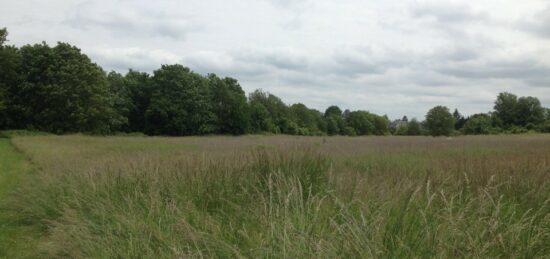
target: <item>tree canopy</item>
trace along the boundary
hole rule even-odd
[[[428,111],[424,123],[414,119],[409,120],[407,116],[391,123],[386,115],[378,115],[365,110],[343,110],[335,105],[329,106],[324,112],[309,108],[303,103],[287,104],[274,94],[259,89],[246,94],[237,79],[219,77],[214,74],[201,75],[180,64],[165,64],[151,74],[130,69],[124,74],[114,71],[106,72],[75,46],[60,42],[53,47],[43,43],[17,47],[8,45],[8,30],[0,28],[0,129],[31,129],[59,133],[78,132],[108,134],[119,132],[141,132],[151,135],[170,135],[175,136],[213,134],[229,134],[233,135],[262,133],[304,135],[386,135],[391,133],[401,135],[416,135],[429,134],[435,136],[455,134],[486,134],[500,132],[518,133],[530,130],[550,133],[550,110],[544,108],[536,97],[520,97],[506,92],[498,94],[492,112],[464,117],[456,108],[451,115],[447,107],[437,106]]]
[[[441,135],[447,136],[451,135],[454,129],[455,120],[453,116],[450,112],[448,108],[443,106],[436,106],[428,111],[426,118],[426,125],[427,129],[432,136],[443,136]]]

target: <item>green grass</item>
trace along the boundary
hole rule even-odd
[[[526,136],[496,136],[445,138],[410,137],[306,137],[284,136],[156,138],[138,137],[45,136],[14,137],[12,141],[38,168],[11,197],[7,206],[18,214],[12,216],[43,231],[37,249],[44,257],[95,258],[349,258],[492,258],[499,257],[537,258],[550,256],[550,135],[530,135]]]
[[[9,197],[29,176],[31,166],[22,154],[16,151],[7,139],[0,138],[0,258],[31,258],[36,256],[36,247],[41,231],[35,226],[29,225],[19,221],[16,213],[6,206],[6,201]]]

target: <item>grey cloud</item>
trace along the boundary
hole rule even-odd
[[[77,29],[90,30],[98,28],[108,31],[118,36],[144,37],[145,36],[159,36],[179,40],[184,39],[189,32],[198,29],[198,26],[192,23],[190,19],[180,14],[172,14],[166,11],[152,9],[146,5],[142,5],[132,2],[124,2],[124,9],[107,9],[100,3],[89,1],[76,6],[68,17],[64,22],[70,26]]]
[[[437,53],[436,53],[435,57],[436,57],[442,60],[451,61],[461,62],[464,61],[474,60],[480,57],[480,55],[479,50],[472,48],[474,47],[455,46],[455,47],[444,49]]]
[[[462,4],[457,4],[443,3],[439,1],[438,2],[426,3],[417,3],[411,6],[411,13],[414,17],[419,18],[423,18],[427,17],[435,19],[438,23],[459,23],[481,21],[489,21],[489,15],[484,12],[477,12],[473,10],[470,6]]]
[[[521,60],[507,61],[500,60],[496,61],[486,62],[475,64],[456,65],[456,64],[436,68],[436,71],[457,77],[480,79],[505,78],[521,80],[547,78],[550,73],[550,67],[542,64],[534,60]]]
[[[137,48],[112,48],[100,47],[91,50],[89,53],[92,59],[100,64],[107,70],[114,70],[119,72],[123,72],[132,69],[149,72],[159,68],[163,64],[181,63],[181,59],[177,55],[160,49],[152,50]]]
[[[247,51],[243,52],[235,53],[237,59],[241,60],[244,62],[249,62],[267,65],[278,69],[295,70],[302,70],[308,67],[308,61],[306,57],[302,54],[297,51],[293,50],[277,49],[272,50],[254,51]]]
[[[373,60],[367,56],[360,56],[345,54],[342,53],[335,56],[334,59],[337,63],[336,69],[334,72],[340,73],[357,75],[358,74],[379,74],[384,72],[386,69],[379,65]]]
[[[246,61],[239,58],[239,56],[232,53],[213,51],[202,51],[187,55],[183,59],[184,64],[190,66],[190,68],[202,74],[215,73],[224,76],[231,76],[240,79],[240,78],[261,77],[269,72],[269,67],[264,64],[260,64]]]
[[[517,25],[518,28],[534,34],[543,38],[550,39],[550,5],[546,8],[536,13],[531,17],[527,19],[524,19],[518,22]]]
[[[287,8],[298,10],[303,10],[306,6],[310,4],[312,2],[309,0],[267,0],[269,3],[281,8]]]

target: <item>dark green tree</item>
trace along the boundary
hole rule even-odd
[[[6,28],[5,27],[1,29],[0,30],[0,46],[3,46],[4,44],[7,40],[8,32]]]
[[[454,113],[453,111],[453,116],[455,120],[455,124],[454,126],[455,130],[459,130],[463,127],[466,122],[466,120],[464,116],[459,113],[458,109],[455,108]]]
[[[130,93],[125,80],[124,76],[114,71],[107,74],[107,79],[111,93],[113,98],[114,108],[118,115],[122,117],[123,119],[118,129],[116,130],[127,132],[131,131],[129,128],[129,124],[128,119],[130,112],[133,108],[133,102],[131,98]]]
[[[427,129],[430,135],[435,136],[443,136],[441,135],[447,136],[451,135],[454,129],[454,122],[455,124],[454,118],[447,107],[441,106],[436,106],[428,111],[426,117],[426,121],[425,121]]]
[[[408,135],[407,133],[408,131],[408,125],[404,126],[406,125],[403,125],[399,126],[393,130],[392,134],[395,135],[401,136]]]
[[[486,114],[476,114],[471,116],[470,116],[466,122],[463,129],[465,135],[466,134],[471,135],[475,135],[490,134],[492,130],[492,120],[490,115]]]
[[[126,90],[128,93],[131,100],[130,110],[128,114],[128,131],[133,132],[145,132],[145,129],[147,122],[145,115],[149,107],[152,96],[153,86],[149,74],[133,70],[130,69],[124,77],[124,82]]]
[[[414,136],[421,135],[422,133],[421,129],[421,125],[416,118],[414,118],[410,120],[407,126],[407,135]]]
[[[276,133],[293,134],[297,129],[297,125],[292,119],[290,110],[288,106],[278,97],[272,94],[265,92],[261,90],[257,90],[249,95],[249,102],[251,106],[257,103],[262,104],[269,113],[269,117],[271,121],[275,126],[271,132]]]
[[[146,120],[145,132],[149,134],[160,135],[173,135],[177,136],[207,134],[215,132],[215,117],[212,111],[209,98],[210,96],[208,85],[208,81],[202,76],[181,65],[178,64],[174,65],[164,65],[159,69],[155,71],[151,81],[153,88],[150,104],[145,114]]]
[[[516,112],[516,117],[515,124],[523,127],[528,126],[532,128],[543,123],[545,119],[545,111],[540,102],[538,98],[529,96],[527,97],[520,97],[517,101],[515,112]]]
[[[352,128],[357,135],[369,135],[374,134],[375,128],[375,126],[372,120],[371,114],[367,112],[363,111],[351,111],[347,117],[346,125]]]
[[[327,108],[324,115],[326,117],[334,116],[338,117],[342,117],[342,110],[337,106],[331,106]],[[348,112],[349,114],[349,109]]]
[[[326,121],[327,127],[327,133],[328,135],[332,135],[345,134],[345,130],[347,126],[341,109],[337,106],[330,106],[325,110],[324,117]],[[347,111],[346,114],[346,118],[348,118],[351,114],[351,112]]]
[[[374,126],[374,132],[372,132],[376,135],[384,135],[388,133],[389,133],[389,125],[390,121],[386,115],[382,116],[381,116],[374,114],[370,114],[370,118]]]
[[[20,84],[10,90],[10,112],[14,116],[12,128],[33,128],[54,133],[77,132],[106,133],[112,132],[123,122],[123,118],[118,115],[114,108],[114,100],[109,88],[104,72],[77,48],[65,43],[60,43],[51,49],[46,43],[24,46],[20,49],[21,63],[19,68],[23,77]]]
[[[293,116],[294,121],[296,122],[299,128],[298,130],[298,134],[303,135],[318,135],[322,134],[320,128],[319,121],[322,120],[322,116],[320,112],[316,110],[310,109],[302,103],[297,103],[290,106],[290,110]]]
[[[15,89],[20,83],[21,77],[18,69],[20,65],[20,57],[18,51],[18,49],[13,46],[9,46],[5,45],[8,33],[6,29],[0,29],[0,129],[13,126],[13,113],[8,108],[10,105],[11,96],[10,95],[11,90]]]
[[[496,122],[502,125],[495,125],[497,126],[501,126],[505,128],[508,128],[515,124],[517,119],[517,104],[518,100],[516,95],[507,92],[503,92],[498,95],[494,105],[494,114],[497,119]]]
[[[325,119],[326,120],[327,130],[327,134],[331,136],[340,134],[340,129],[338,125],[338,118],[334,116],[330,116]]]
[[[261,133],[265,132],[276,133],[276,127],[272,120],[268,110],[262,103],[258,102],[251,102],[250,105],[250,114],[251,132],[256,133]]]
[[[238,82],[238,81],[232,78],[226,78],[222,79],[213,74],[208,75],[208,80],[211,91],[212,105],[213,111],[216,117],[216,126],[218,133],[237,135],[246,133],[249,127],[249,118],[250,118],[247,101],[245,94]]]

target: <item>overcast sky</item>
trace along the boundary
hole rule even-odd
[[[261,88],[280,97],[288,104],[299,102],[320,110],[334,104],[342,108],[359,109],[387,115],[393,119],[406,115],[423,119],[427,110],[436,105],[445,105],[452,109],[457,108],[466,115],[491,110],[498,92],[508,91],[521,96],[537,96],[546,107],[550,106],[550,1],[528,0],[425,1],[369,0],[241,0],[237,1],[221,0],[140,1],[118,0],[96,1],[52,0],[3,0],[0,9],[0,27],[8,27],[10,44],[21,45],[45,41],[53,46],[58,41],[68,42],[80,48],[106,70],[126,72],[128,68],[151,72],[164,64],[180,63],[202,74],[213,73],[238,79],[246,92]]]

